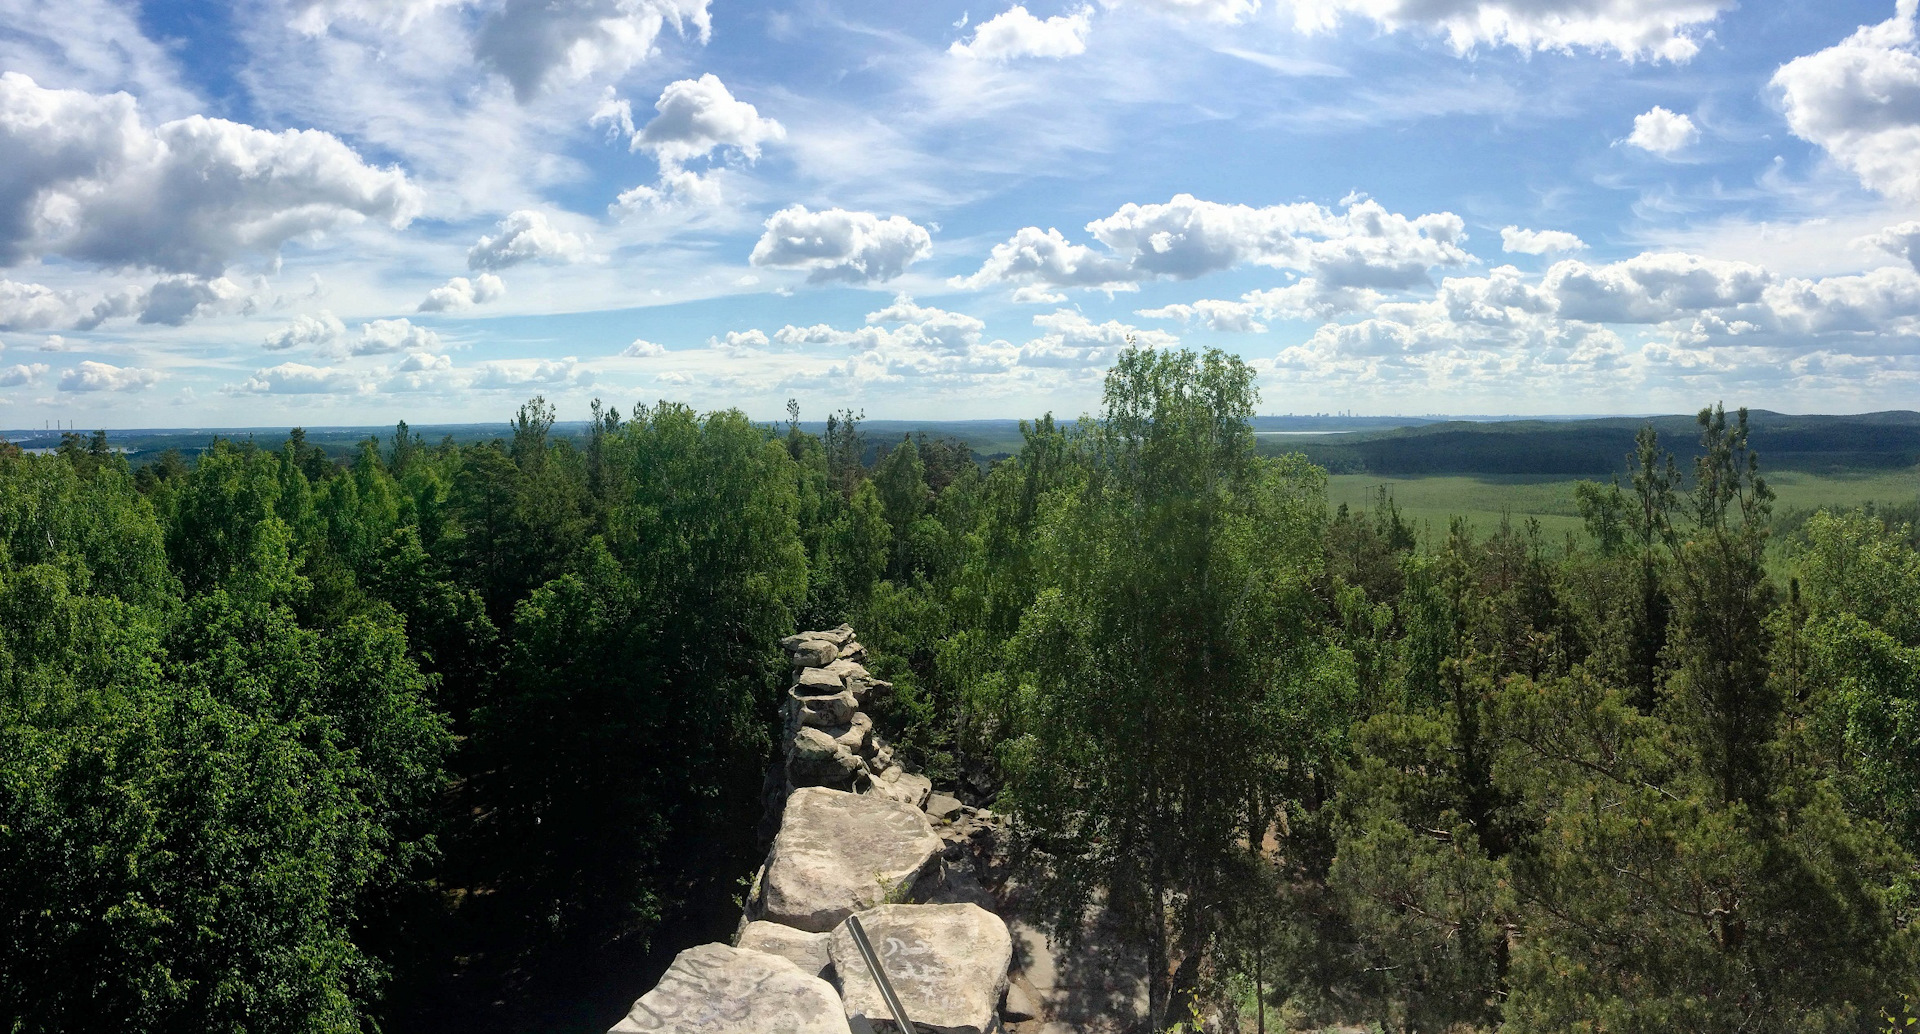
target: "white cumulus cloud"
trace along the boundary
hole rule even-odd
[[[865,325],[844,330],[824,323],[806,327],[787,325],[774,334],[774,341],[790,350],[806,352],[808,373],[790,379],[788,383],[817,387],[826,385],[895,386],[908,383],[921,387],[979,387],[982,377],[1007,372],[1018,362],[1019,350],[1006,340],[984,340],[985,322],[969,315],[920,304],[906,294],[900,294],[888,305],[866,315]],[[843,358],[819,365],[817,346],[846,350]]]
[[[471,386],[483,389],[512,389],[547,386],[585,385],[592,383],[591,372],[582,367],[577,357],[567,356],[552,360],[534,359],[496,360],[478,364]]]
[[[993,249],[980,270],[953,283],[976,289],[1003,283],[1112,289],[1150,279],[1189,279],[1246,263],[1299,270],[1329,288],[1404,288],[1428,282],[1431,268],[1468,264],[1463,220],[1449,212],[1409,217],[1388,211],[1372,200],[1356,201],[1339,211],[1308,202],[1259,208],[1204,201],[1182,193],[1165,204],[1127,204],[1111,216],[1088,223],[1086,228],[1107,250],[1101,251],[1067,241],[1057,230],[1027,227]]]
[[[460,311],[497,300],[505,294],[504,282],[493,273],[483,273],[472,279],[457,276],[450,279],[443,286],[432,289],[418,307],[419,312]]]
[[[452,359],[447,355],[435,355],[426,351],[408,354],[394,369],[389,377],[380,384],[380,390],[391,393],[441,390],[458,387],[454,380]]]
[[[83,361],[76,367],[65,371],[59,380],[58,389],[64,392],[137,391],[151,386],[161,380],[161,374],[155,370],[136,367],[121,367],[94,361]]]
[[[764,331],[755,328],[744,331],[728,331],[723,335],[710,338],[708,343],[709,347],[725,352],[734,353],[763,350],[770,346],[770,339]]]
[[[1167,347],[1178,343],[1178,336],[1163,331],[1142,329],[1112,320],[1096,323],[1078,311],[1061,309],[1053,313],[1033,316],[1033,323],[1045,332],[1021,346],[1018,355],[1019,364],[1027,366],[1084,368],[1107,365],[1119,352],[1130,344],[1142,347]]]
[[[1635,118],[1633,130],[1625,140],[1628,144],[1662,156],[1672,156],[1698,140],[1698,129],[1688,115],[1675,113],[1661,106],[1656,106]]]
[[[1867,243],[1906,260],[1916,271],[1920,273],[1920,220],[1894,226],[1868,238]]]
[[[1788,62],[1777,70],[1770,81],[1779,92],[1788,125],[1794,134],[1824,149],[1873,191],[1908,200],[1920,200],[1920,53],[1916,53],[1916,0],[1899,0],[1892,20],[1863,27],[1837,45]]]
[[[29,386],[34,384],[50,370],[49,366],[41,362],[31,364],[17,364],[0,369],[0,387]]]
[[[665,347],[657,343],[641,339],[636,339],[621,351],[620,355],[626,357],[655,357],[665,355],[667,351]]]
[[[337,137],[316,130],[266,131],[239,123],[196,116],[147,127],[132,96],[43,88],[25,75],[9,71],[0,80],[0,204],[0,266],[55,254],[112,268],[141,267],[214,279],[243,255],[275,259],[286,242],[368,218],[403,227],[419,209],[420,193],[399,169],[371,167]]]
[[[1685,253],[1646,253],[1624,261],[1596,266],[1576,261],[1557,262],[1546,274],[1544,287],[1554,298],[1560,317],[1596,323],[1659,323],[1701,310],[1721,308],[1757,301],[1773,277],[1765,268],[1749,263],[1709,259]]]
[[[0,279],[0,331],[40,330],[63,325],[78,317],[78,300],[71,295],[39,284]]]
[[[250,394],[356,394],[364,390],[365,386],[359,377],[349,371],[332,367],[319,367],[288,361],[273,367],[258,370],[235,391]]]
[[[816,212],[798,204],[778,212],[766,222],[764,232],[749,257],[754,266],[808,270],[811,282],[846,281],[856,283],[882,282],[900,276],[909,265],[932,254],[931,236],[926,229],[901,216],[880,217],[872,213],[833,208]]]
[[[497,270],[530,261],[574,262],[584,256],[585,242],[580,236],[555,228],[543,213],[532,210],[518,210],[499,223],[495,234],[483,235],[467,253],[469,268],[474,271]]]
[[[265,339],[261,346],[268,351],[283,351],[299,347],[321,350],[331,349],[344,339],[347,331],[341,321],[331,313],[324,310],[315,315],[302,314],[281,330]]]
[[[1175,319],[1185,322],[1200,321],[1214,331],[1261,333],[1268,329],[1262,319],[1325,320],[1370,310],[1382,300],[1379,292],[1365,288],[1329,286],[1309,277],[1283,287],[1250,291],[1237,300],[1207,299],[1149,309],[1137,310],[1136,314],[1148,318]]]
[[[180,326],[205,310],[216,309],[240,298],[244,292],[239,285],[224,277],[208,279],[187,275],[177,275],[160,279],[147,290],[140,303],[139,323]]]
[[[760,157],[762,143],[785,138],[785,129],[777,120],[761,117],[755,105],[736,99],[718,77],[710,73],[668,84],[655,104],[656,116],[641,129],[635,130],[629,102],[607,95],[591,121],[630,136],[630,149],[652,152],[659,165],[659,178],[654,186],[640,185],[622,193],[612,208],[616,213],[674,204],[690,207],[711,207],[720,203],[719,169],[703,174],[685,168],[686,163],[724,151],[751,163]]]
[[[1501,231],[1503,252],[1538,255],[1558,252],[1568,252],[1584,250],[1587,246],[1577,235],[1564,231],[1542,231],[1527,229],[1516,226],[1506,226]]]
[[[1090,7],[1082,7],[1069,14],[1040,19],[1031,14],[1024,6],[1018,5],[976,26],[970,39],[953,43],[949,52],[959,56],[1002,61],[1026,57],[1064,58],[1084,53],[1093,15]]]
[[[509,81],[520,101],[529,101],[551,84],[600,77],[615,79],[657,52],[657,42],[667,25],[704,43],[711,36],[710,0],[508,0],[485,18],[474,41],[477,58]]]
[[[362,324],[358,337],[350,341],[339,340],[320,353],[333,358],[399,353],[428,352],[442,348],[438,334],[431,329],[414,325],[407,318],[376,320]]]
[[[718,148],[732,148],[751,161],[759,158],[762,143],[785,138],[785,128],[775,119],[761,117],[755,105],[736,99],[718,77],[708,72],[697,79],[678,80],[665,87],[655,105],[656,116],[630,138],[632,150],[647,150],[664,162],[678,164],[708,155]]]

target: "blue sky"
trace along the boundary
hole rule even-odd
[[[1690,409],[1715,400],[1799,412],[1913,408],[1920,380],[1920,60],[1913,2],[1734,3],[1729,0],[1121,0],[1025,4],[690,0],[270,0],[249,4],[0,1],[0,426],[215,426],[497,419],[537,392],[577,417],[596,396],[622,407],[663,398],[771,418],[793,397],[810,417],[848,406],[880,419],[1073,415],[1096,405],[1101,372],[1121,345],[1223,347],[1255,365],[1267,412],[1633,413]]]

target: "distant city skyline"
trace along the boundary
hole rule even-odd
[[[761,4],[679,0],[270,0],[260,3],[0,2],[0,425],[129,428],[419,425],[500,421],[536,393],[576,420],[596,396],[622,409],[663,399],[775,420],[792,397],[809,420],[848,406],[880,421],[1071,417],[1098,407],[1102,371],[1122,345],[1227,349],[1253,364],[1266,413],[1585,415],[1683,413],[1715,401],[1800,414],[1920,408],[1920,0],[1612,0],[1106,0],[1100,3]]]

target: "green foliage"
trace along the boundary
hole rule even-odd
[[[824,436],[756,426],[739,413],[600,406],[575,440],[542,398],[519,408],[499,439],[429,444],[402,422],[389,442],[210,443],[191,465],[175,453],[132,471],[102,436],[69,435],[52,457],[0,448],[0,1026],[23,1033],[112,1024],[153,1031],[601,1030],[676,947],[729,935],[738,879],[763,853],[754,833],[786,672],[773,641],[798,628],[852,622],[891,692],[868,703],[900,757],[1014,820],[1020,881],[1064,933],[1097,907],[1131,932],[1157,1020],[1240,1013],[1242,1029],[1371,1024],[1393,1031],[1863,1031],[1902,1013],[1920,970],[1920,545],[1901,511],[1804,513],[1778,537],[1746,414],[1701,413],[1688,478],[1647,425],[1614,483],[1561,484],[1563,527],[1581,514],[1585,538],[1460,495],[1487,519],[1444,521],[1377,486],[1329,514],[1322,470],[1255,449],[1252,371],[1223,354],[1128,350],[1110,373],[1097,418],[1022,422],[1017,452],[983,469],[960,443],[913,437],[871,453],[856,412],[833,413]],[[1631,423],[1594,439],[1619,453]]]
[[[1024,616],[1009,655],[1010,681],[1020,686],[1019,733],[1005,748],[1011,802],[1044,857],[1055,912],[1070,929],[1096,889],[1133,920],[1145,939],[1155,1017],[1166,1015],[1168,942],[1206,939],[1205,907],[1223,895],[1222,879],[1241,843],[1264,835],[1293,780],[1306,777],[1281,715],[1317,706],[1303,698],[1325,692],[1308,673],[1307,659],[1286,648],[1305,619],[1307,584],[1317,571],[1324,507],[1321,474],[1304,463],[1262,461],[1252,451],[1252,372],[1232,356],[1129,350],[1107,376],[1104,414],[1077,445],[1088,476],[1054,525],[1040,561],[1050,581]],[[1207,764],[1194,764],[1193,745],[1206,744]]]
[[[287,523],[271,512],[272,458],[216,450],[213,461],[177,482],[182,507],[223,525],[166,536],[124,471],[104,464],[87,472],[57,460],[23,459],[2,473],[8,522],[38,519],[58,553],[0,571],[0,685],[0,981],[0,1011],[14,1031],[62,1030],[113,1024],[146,1030],[293,1031],[357,1029],[381,984],[386,964],[354,941],[363,908],[418,877],[434,852],[428,811],[449,742],[428,681],[406,655],[404,631],[389,610],[324,632],[299,626],[288,604],[301,594]],[[179,570],[160,578],[148,567],[164,538],[190,556],[216,559],[224,586]],[[24,506],[20,492],[51,484],[67,489]],[[205,588],[189,598],[157,599],[156,593],[184,583]],[[122,570],[93,568],[115,557],[130,559]],[[60,466],[89,481],[77,492]]]

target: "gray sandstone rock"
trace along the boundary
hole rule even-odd
[[[826,732],[813,726],[802,726],[795,734],[788,751],[787,762],[788,781],[795,787],[830,787],[840,790],[851,790],[868,771],[863,759],[842,745]]]
[[[796,789],[789,798],[769,857],[761,892],[761,917],[806,931],[829,931],[855,911],[881,904],[890,895],[916,883],[935,866],[942,844],[921,812],[900,802],[873,795],[858,795],[817,786]]]
[[[828,730],[838,744],[857,754],[869,753],[873,728],[872,719],[865,714],[857,711],[851,714],[848,725],[842,730]]]
[[[855,631],[849,624],[843,623],[833,629],[813,633],[816,637],[828,639],[838,646],[843,646],[855,639]]]
[[[1032,996],[1017,982],[1009,985],[1001,1011],[1004,1019],[1015,1022],[1031,1020],[1038,1016],[1037,1007],[1033,1002]]]
[[[855,677],[868,678],[870,674],[864,666],[853,661],[842,658],[822,667],[818,670],[828,675],[844,679]]]
[[[762,952],[786,958],[808,974],[831,980],[832,962],[829,949],[830,934],[803,931],[772,922],[758,921],[746,924],[737,940],[737,947]]]
[[[707,943],[679,953],[656,987],[637,1000],[627,1016],[609,1030],[609,1034],[660,1032],[667,1034],[851,1034],[841,1003],[828,982],[805,972],[788,959],[764,952]]]
[[[922,807],[927,800],[932,788],[931,780],[926,776],[907,772],[897,765],[886,769],[874,777],[871,793],[902,802],[916,808]]]
[[[786,647],[791,662],[795,667],[806,668],[816,668],[832,663],[839,655],[838,647],[831,641],[819,638],[807,638],[790,647]]]
[[[798,672],[792,691],[797,695],[826,695],[840,692],[846,689],[844,677],[833,674],[826,668],[806,668]]]
[[[834,629],[826,630],[803,630],[779,640],[779,644],[782,649],[792,651],[805,641],[818,639],[832,642],[837,646],[845,644],[854,638],[854,631],[850,625],[843,623]]]
[[[993,1025],[1006,985],[1012,946],[1007,927],[999,917],[973,904],[883,905],[857,913],[890,983],[916,1027],[941,1034],[984,1034]],[[831,934],[830,949],[850,1020],[893,1020],[844,922]]]
[[[883,699],[891,694],[893,687],[892,683],[874,678],[870,675],[856,675],[845,677],[845,683],[849,691],[853,692],[857,698],[864,702],[871,700]]]
[[[934,822],[941,822],[952,818],[958,814],[964,806],[956,797],[943,793],[935,793],[928,799],[925,808],[928,815]]]
[[[858,709],[858,702],[852,693],[844,689],[829,694],[811,695],[802,694],[801,687],[795,686],[789,693],[796,706],[799,723],[803,725],[823,727],[845,726]]]

